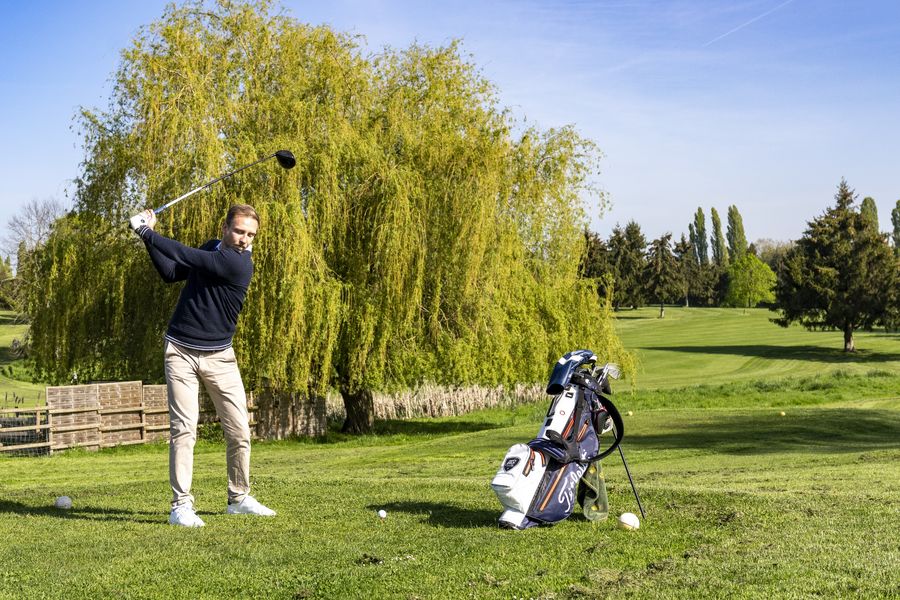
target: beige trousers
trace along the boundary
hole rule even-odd
[[[227,492],[229,503],[240,502],[249,492],[250,431],[245,390],[232,348],[218,351],[202,351],[187,348],[167,341],[165,351],[165,366],[170,424],[169,473],[173,495],[172,508],[188,503],[193,505],[194,497],[190,494],[193,471],[193,452],[196,440],[199,415],[199,386],[202,382],[213,402],[222,427],[226,443],[226,460],[228,480]]]

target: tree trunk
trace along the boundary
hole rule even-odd
[[[659,318],[664,318],[665,312],[664,305],[662,302],[660,305],[660,309]]]
[[[855,347],[853,339],[853,326],[845,326],[844,331],[844,352],[855,352]]]
[[[374,397],[370,390],[363,389],[352,393],[342,387],[341,394],[344,404],[346,415],[344,423],[341,429],[342,433],[359,434],[371,433],[374,427]]]

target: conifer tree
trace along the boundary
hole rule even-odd
[[[617,225],[614,229],[609,242],[610,251],[615,275],[614,290],[615,290],[614,303],[615,307],[627,307],[636,308],[642,306],[645,300],[644,279],[646,239],[642,232],[639,224],[632,220],[627,223],[624,231]]]
[[[773,321],[785,327],[796,321],[808,329],[834,328],[843,332],[845,352],[855,351],[853,335],[857,329],[869,329],[878,324],[887,324],[897,306],[898,262],[892,255],[885,236],[878,233],[854,207],[855,193],[843,179],[835,196],[835,205],[811,222],[801,238],[788,253],[780,270],[776,287],[777,306],[782,315]]]
[[[647,250],[645,271],[644,276],[646,295],[652,301],[658,302],[660,307],[659,318],[664,318],[665,314],[664,306],[666,302],[670,302],[679,293],[678,266],[676,259],[672,252],[671,245],[671,233],[667,233],[659,238],[652,241]]]

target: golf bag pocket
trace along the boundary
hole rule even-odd
[[[546,440],[559,449],[550,455],[561,462],[581,461],[589,459],[596,455],[599,445],[590,409],[586,402],[584,389],[572,384],[553,400],[537,439],[530,445],[535,446],[535,442]]]
[[[538,434],[538,438],[548,439],[558,443],[565,439],[571,439],[575,428],[575,415],[580,393],[577,387],[569,385],[552,401],[546,416],[544,424]]]
[[[500,467],[491,483],[492,488],[503,506],[508,509],[523,513],[528,512],[534,497],[543,479],[549,461],[542,451],[530,448],[527,444],[515,444],[509,449],[502,462]]]
[[[537,521],[543,524],[552,524],[563,520],[571,515],[576,505],[578,485],[588,465],[580,462],[561,463],[551,459],[530,508],[526,513],[529,520]]]

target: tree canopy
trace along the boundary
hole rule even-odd
[[[629,307],[636,308],[642,305],[645,299],[644,279],[646,239],[638,223],[632,220],[627,223],[624,230],[617,225],[613,230],[609,243],[610,259],[612,263],[615,282],[613,302],[616,307]]]
[[[698,262],[702,266],[706,266],[709,262],[709,255],[708,248],[709,244],[707,234],[705,216],[702,207],[698,207],[694,217],[693,223],[689,224],[689,229],[690,241],[696,253]]]
[[[728,207],[727,218],[727,229],[726,234],[729,253],[731,260],[737,260],[747,252],[748,244],[744,229],[743,221],[736,205],[732,205]]]
[[[584,248],[585,197],[602,206],[605,200],[591,185],[600,150],[570,127],[551,130],[523,129],[499,106],[494,89],[454,43],[438,49],[418,45],[364,56],[352,36],[299,23],[266,1],[251,3],[222,0],[211,6],[201,2],[169,6],[160,20],[140,30],[122,56],[108,110],[81,112],[85,157],[72,213],[58,222],[34,266],[33,275],[47,284],[28,304],[38,371],[56,383],[71,379],[161,378],[161,338],[179,288],[160,284],[138,241],[127,233],[123,223],[142,206],[157,206],[211,178],[281,148],[293,149],[298,163],[290,172],[259,167],[239,174],[161,214],[158,231],[195,247],[217,232],[229,204],[253,203],[262,220],[253,253],[256,269],[234,341],[247,384],[315,396],[334,386],[343,392],[353,431],[371,426],[371,392],[424,383],[506,383],[543,380],[551,363],[568,350],[587,346],[607,358],[629,362],[612,329],[607,305],[577,273]]]
[[[854,351],[853,332],[859,329],[869,329],[875,325],[887,323],[896,309],[898,277],[898,261],[893,257],[886,240],[854,206],[855,193],[843,179],[835,196],[836,203],[821,216],[809,222],[807,230],[785,257],[778,275],[776,297],[781,316],[773,320],[784,327],[796,321],[808,328],[834,328],[844,332],[844,351]]]
[[[752,253],[746,252],[728,266],[728,285],[725,303],[730,306],[752,308],[763,302],[773,302],[775,298],[773,290],[776,282],[776,275],[768,265]]]
[[[723,235],[722,224],[718,213],[715,208],[711,208],[711,219],[713,230],[711,239],[712,253],[712,263],[723,269],[727,268],[729,261],[728,249],[725,236]]]
[[[900,258],[900,200],[897,200],[895,208],[891,211],[892,229],[892,234],[891,234],[895,255]]]
[[[660,318],[664,317],[664,303],[672,300],[679,294],[679,287],[678,264],[671,247],[671,233],[667,233],[659,238],[652,241],[647,250],[647,258],[645,276],[647,293],[650,299],[657,302],[660,307]]]

